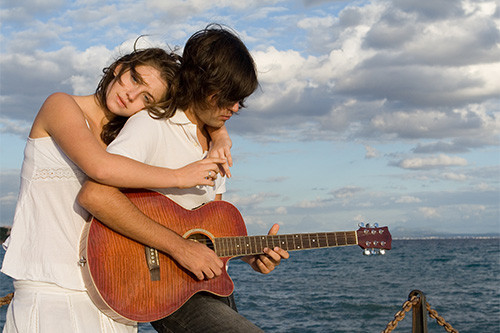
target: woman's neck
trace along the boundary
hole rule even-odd
[[[100,137],[102,130],[103,126],[108,123],[111,116],[111,113],[100,106],[95,97],[95,95],[88,95],[86,96],[75,96],[75,100],[80,107],[89,125],[91,130],[96,138],[100,141]]]

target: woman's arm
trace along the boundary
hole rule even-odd
[[[192,187],[198,185],[214,185],[213,179],[205,179],[209,171],[218,172],[218,164],[224,163],[225,159],[217,158],[211,158],[196,162],[179,169],[170,169],[150,166],[125,157],[108,153],[87,125],[82,111],[72,96],[62,93],[57,93],[50,96],[45,102],[36,118],[30,136],[35,132],[38,137],[50,135],[69,158],[76,164],[91,178],[98,182],[116,187],[143,188]]]

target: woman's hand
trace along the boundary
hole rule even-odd
[[[222,158],[209,157],[199,161],[194,162],[183,167],[175,170],[176,182],[178,188],[189,188],[194,187],[200,185],[215,186],[215,180],[220,170],[220,166],[227,161]]]

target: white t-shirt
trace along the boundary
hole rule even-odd
[[[124,156],[151,165],[177,169],[206,157],[208,152],[204,152],[197,138],[197,127],[187,117],[183,111],[178,110],[173,117],[166,119],[154,119],[145,111],[141,111],[129,119],[117,137],[107,148],[108,152]],[[215,186],[198,186],[186,189],[173,188],[155,189],[186,209],[192,209],[214,200],[216,194],[221,194],[225,192],[225,178],[218,175]]]

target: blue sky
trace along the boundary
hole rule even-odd
[[[145,33],[141,46],[181,47],[191,34],[213,21],[233,27],[249,47],[257,63],[261,89],[248,100],[248,107],[226,124],[234,141],[233,154],[235,162],[225,198],[241,210],[251,234],[266,232],[272,223],[279,222],[283,233],[348,230],[354,230],[360,221],[388,225],[395,235],[438,235],[442,233],[473,234],[500,232],[500,151],[500,7],[496,1],[416,0],[390,1],[281,1],[125,0],[121,1],[1,0],[0,117],[0,225],[11,225],[17,194],[25,139],[34,116],[47,96],[56,91],[78,94],[93,94],[102,69],[118,55],[129,51],[135,39]]]

